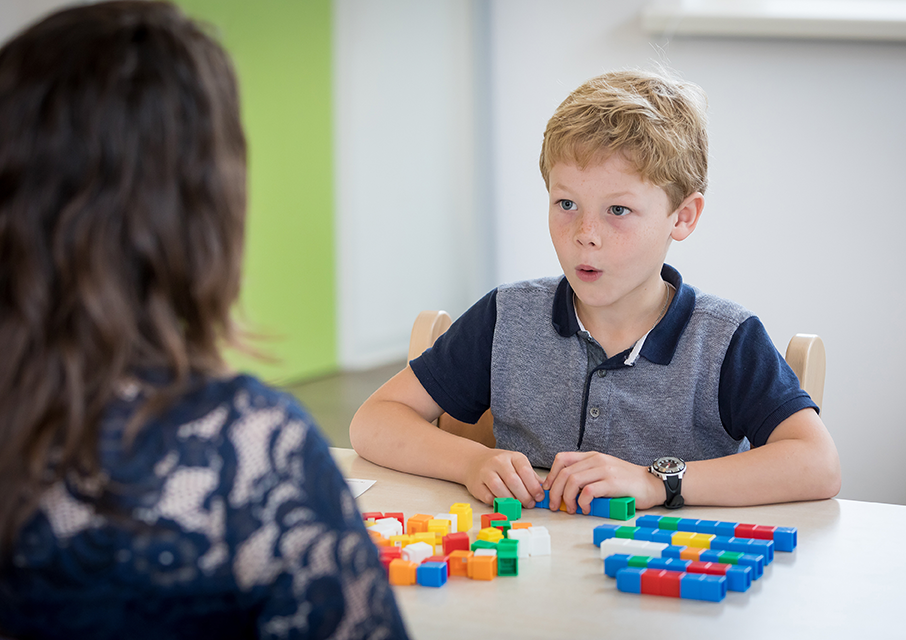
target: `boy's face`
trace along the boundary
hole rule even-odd
[[[549,173],[549,227],[552,240],[562,268],[578,299],[580,313],[622,314],[627,318],[646,309],[655,293],[663,295],[660,272],[677,225],[677,211],[672,212],[666,192],[661,188],[643,180],[621,154],[612,154],[607,160],[581,169],[574,164],[556,163]]]

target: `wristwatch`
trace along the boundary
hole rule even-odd
[[[666,499],[664,506],[670,509],[676,509],[681,507],[685,504],[681,492],[682,478],[686,469],[686,463],[681,459],[674,456],[665,456],[657,459],[649,466],[649,472],[663,480],[666,488]]]

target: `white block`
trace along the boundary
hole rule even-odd
[[[424,542],[415,542],[402,548],[401,555],[403,559],[419,564],[435,554],[434,546]]]
[[[492,556],[497,557],[497,550],[488,548],[479,548],[474,551],[473,556]]]
[[[517,558],[526,558],[530,556],[532,544],[532,533],[527,529],[511,529],[507,535],[508,539],[518,540],[517,549]]]
[[[550,535],[546,527],[542,526],[533,526],[526,529],[532,536],[532,542],[530,556],[540,556],[551,555]]]
[[[660,557],[663,550],[669,545],[662,543],[640,540],[636,540],[620,538],[612,538],[603,540],[600,546],[600,557],[603,559],[615,554],[640,555],[655,557]]]
[[[403,535],[403,530],[401,522],[398,519],[390,517],[392,518],[383,518],[376,520],[372,528],[375,527],[392,527],[393,533],[389,535]]]

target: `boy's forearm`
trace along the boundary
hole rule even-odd
[[[840,489],[840,470],[838,454],[832,440],[812,410],[807,410],[790,418],[779,427],[782,437],[771,438],[766,445],[746,452],[722,458],[688,463],[681,491],[686,503],[692,505],[737,506],[823,499],[835,496]]]
[[[465,471],[470,460],[476,455],[487,449],[484,445],[447,433],[426,420],[411,408],[399,402],[379,400],[372,398],[363,405],[356,414],[350,427],[350,437],[353,447],[359,455],[377,464],[409,473],[466,484]]]

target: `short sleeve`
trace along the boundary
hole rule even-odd
[[[740,325],[731,340],[722,366],[719,388],[719,409],[721,419],[728,434],[738,440],[745,436],[754,447],[764,445],[775,428],[786,419],[802,409],[812,408],[818,412],[818,407],[800,387],[797,377],[773,344],[760,320],[753,315]]]
[[[450,328],[438,338],[434,345],[410,363],[411,368],[427,392],[444,411],[459,420],[474,424],[490,406],[491,388],[490,374],[493,340],[497,314],[495,289],[483,297],[454,322]]]

